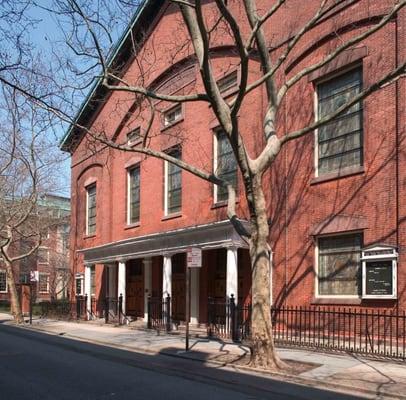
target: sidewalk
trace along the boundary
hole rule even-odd
[[[304,349],[293,349],[279,348],[278,351],[282,359],[296,366],[298,374],[271,374],[273,378],[287,380],[313,386],[336,388],[342,390],[368,398],[391,398],[406,399],[406,363],[398,363],[391,361],[374,361],[354,355],[322,353]],[[184,337],[168,334],[158,335],[155,331],[137,330],[126,327],[102,326],[93,323],[79,322],[70,322],[41,319],[35,319],[32,326],[26,325],[25,328],[37,330],[78,340],[139,352],[151,354],[162,354],[199,360],[208,364],[222,365],[250,373],[265,373],[249,368],[245,365],[249,355],[249,348],[236,344],[225,343],[221,341],[190,338],[190,350],[187,354],[184,350],[185,344]],[[8,314],[0,314],[0,321],[7,324],[13,324]]]

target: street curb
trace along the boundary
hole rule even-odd
[[[161,355],[188,360],[214,366],[228,368],[239,372],[259,375],[267,377],[271,377],[279,381],[284,381],[314,388],[320,388],[333,391],[335,389],[353,395],[354,393],[365,394],[376,396],[378,395],[376,391],[337,383],[325,382],[315,379],[302,377],[286,373],[266,371],[262,369],[240,365],[235,365],[224,362],[213,360],[203,360],[197,357],[189,356],[182,354],[177,354],[165,351],[148,350],[144,348],[115,344],[99,340],[85,338],[71,334],[62,332],[52,332],[40,327],[27,326],[14,324],[6,324],[9,326],[13,326],[21,329],[25,329],[33,332],[38,331],[54,336],[69,338],[91,344],[96,344],[107,347],[124,350],[132,352],[150,355]],[[378,394],[384,398],[388,398],[402,400],[406,400],[406,395],[387,393],[382,393]]]

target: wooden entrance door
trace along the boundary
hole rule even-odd
[[[186,258],[184,253],[172,255],[172,319],[175,321],[186,321],[186,311],[185,313],[186,305]]]
[[[143,260],[139,259],[128,261],[127,268],[126,293],[126,314],[136,317],[144,317],[144,278],[142,261]]]

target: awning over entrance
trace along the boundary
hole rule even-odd
[[[78,251],[84,255],[84,260],[85,264],[107,263],[112,262],[123,261],[130,259],[185,251],[189,247],[194,246],[206,249],[231,246],[234,247],[247,247],[247,243],[239,236],[230,222],[226,220],[218,222],[190,227],[132,238]],[[248,228],[248,222],[244,222]]]

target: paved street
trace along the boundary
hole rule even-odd
[[[244,399],[356,399],[354,397],[272,380],[261,377],[235,372],[224,368],[208,367],[199,362],[162,355],[147,355],[76,341],[59,336],[54,336],[23,330],[10,326],[0,325],[0,377],[1,399],[7,400],[64,399],[74,400],[117,399],[231,399],[235,400]]]

